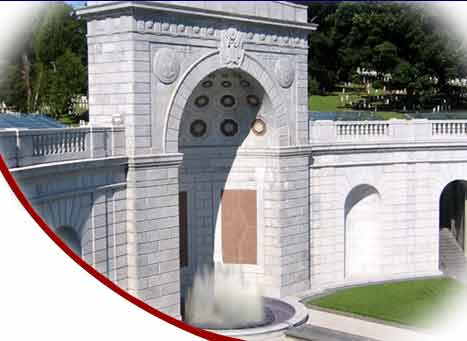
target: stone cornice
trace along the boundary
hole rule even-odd
[[[46,201],[65,199],[71,197],[79,196],[92,193],[104,192],[114,190],[112,191],[124,190],[127,186],[127,182],[118,183],[101,186],[93,187],[93,186],[81,189],[68,192],[53,193],[39,196],[31,198],[30,201],[34,204],[39,204],[43,202],[48,202]]]
[[[312,145],[305,145],[303,146],[277,147],[268,148],[242,149],[238,150],[237,155],[246,156],[260,156],[260,157],[264,156],[278,158],[283,158],[301,156],[306,156],[312,153]]]
[[[355,145],[347,143],[342,145],[330,144],[311,145],[312,155],[328,155],[333,154],[337,155],[357,153],[375,153],[398,152],[425,151],[462,150],[467,150],[467,146],[464,141],[449,142],[443,141],[434,141],[436,142],[416,143],[395,143],[365,144]]]
[[[177,14],[198,16],[220,20],[228,20],[253,24],[269,25],[282,27],[289,29],[296,29],[311,32],[317,30],[317,25],[310,23],[301,23],[294,21],[266,18],[249,15],[243,15],[200,8],[186,7],[173,4],[152,2],[142,2],[142,3],[127,1],[121,2],[113,2],[105,4],[85,7],[81,8],[76,11],[77,15],[87,18],[98,17],[104,14],[130,9],[135,10],[140,9],[154,11],[162,11]]]
[[[399,164],[444,164],[467,163],[467,157],[462,159],[423,160],[417,160],[397,159],[386,161],[371,161],[349,162],[330,162],[315,164],[314,159],[312,161],[310,168],[314,169],[329,168],[341,168],[362,167],[383,166],[387,166]]]
[[[106,168],[121,167],[126,167],[128,163],[127,157],[111,157],[107,158],[97,159],[79,160],[56,162],[36,165],[16,168],[10,169],[10,171],[16,179],[20,179],[47,176],[55,176],[61,173],[81,172],[82,171]]]
[[[170,154],[161,154],[138,156],[130,156],[128,159],[128,165],[130,169],[146,168],[163,167],[177,167],[181,165],[183,160],[183,154],[179,153],[174,153]]]

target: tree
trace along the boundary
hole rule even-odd
[[[68,114],[72,107],[73,100],[87,94],[87,74],[85,66],[87,62],[87,49],[85,33],[85,22],[74,16],[72,7],[62,2],[51,2],[44,10],[39,13],[34,27],[24,39],[28,43],[24,44],[14,58],[9,61],[9,74],[4,78],[0,93],[0,101],[4,101],[8,105],[24,112],[32,112],[39,111],[58,118]]]
[[[465,45],[447,26],[442,24],[440,17],[434,13],[426,11],[423,4],[392,2],[346,2],[334,3],[314,2],[309,5],[310,16],[321,15],[316,22],[320,25],[317,32],[310,35],[310,57],[309,62],[310,78],[318,80],[321,87],[329,87],[338,82],[353,80],[357,67],[376,71],[381,74],[388,73],[395,74],[397,79],[389,85],[413,89],[413,93],[426,90],[434,83],[426,81],[431,77],[439,80],[437,86],[441,91],[446,88],[448,80],[455,76],[466,75],[465,59],[466,53]],[[409,74],[422,78],[417,82],[405,76]]]
[[[73,102],[78,95],[85,93],[86,75],[86,69],[82,64],[79,56],[74,53],[69,49],[66,49],[64,53],[58,57],[52,69],[48,69],[45,77],[46,81],[43,102],[47,107],[47,112],[53,117],[58,118],[62,115],[70,113],[73,108]]]
[[[382,73],[388,73],[393,71],[396,66],[400,63],[398,56],[398,48],[391,42],[386,41],[382,43],[375,46],[373,53],[371,57],[371,64],[375,69]]]

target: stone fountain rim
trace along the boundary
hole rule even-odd
[[[277,324],[273,325],[269,325],[258,327],[253,328],[237,329],[208,329],[208,331],[226,336],[234,337],[254,335],[263,334],[282,331],[305,323],[308,319],[308,311],[304,305],[296,298],[289,297],[281,298],[271,297],[272,299],[281,301],[288,304],[294,308],[295,314],[291,318],[284,322]]]

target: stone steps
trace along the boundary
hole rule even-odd
[[[455,278],[462,281],[467,281],[467,264],[464,252],[454,237],[449,229],[442,229],[440,232],[440,267],[442,272],[447,276]]]

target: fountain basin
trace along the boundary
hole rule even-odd
[[[268,333],[277,332],[305,323],[308,318],[308,313],[305,307],[300,302],[290,299],[279,299],[267,297],[263,297],[264,307],[264,318],[261,322],[245,323],[234,325],[230,325],[226,324],[222,325],[208,323],[200,325],[195,325],[196,327],[208,330],[223,335],[235,337]]]

